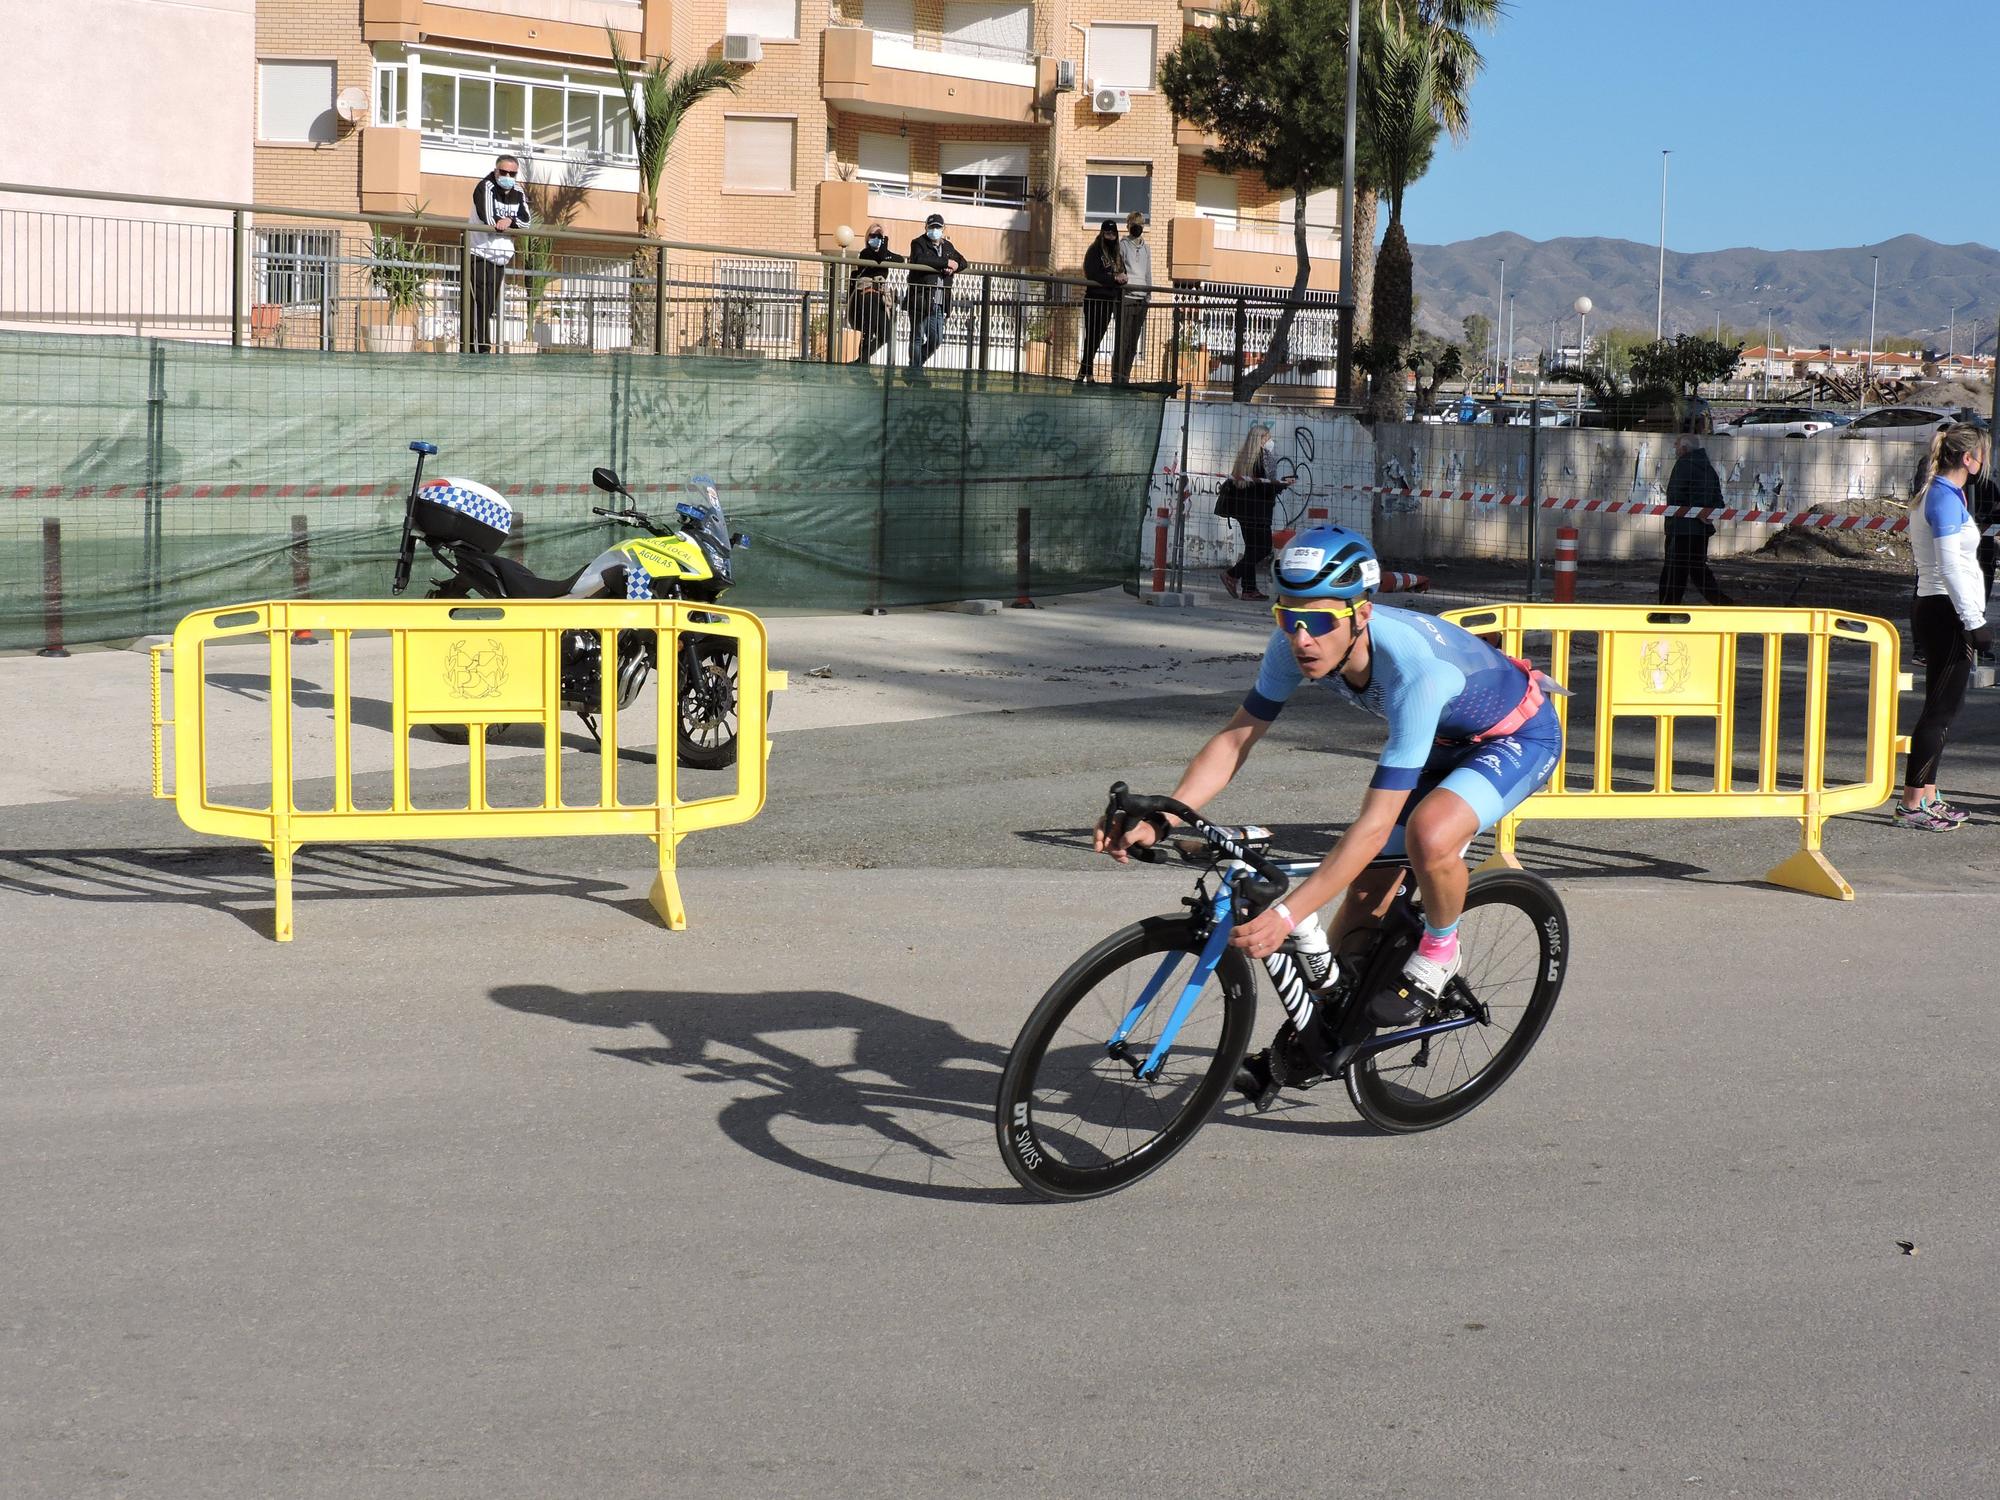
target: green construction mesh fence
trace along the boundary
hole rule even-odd
[[[167,629],[189,610],[266,597],[386,597],[417,438],[438,444],[426,475],[474,478],[509,496],[520,519],[518,557],[537,572],[562,577],[623,534],[592,520],[591,467],[611,464],[637,490],[675,491],[696,473],[716,479],[734,527],[753,536],[730,602],[836,608],[1015,595],[1025,577],[1031,593],[1102,587],[1127,577],[1162,420],[1160,395],[1023,376],[938,371],[916,385],[885,369],[721,357],[376,355],[231,348],[166,340],[0,334],[0,649],[42,645],[53,609],[69,642],[120,639]]]

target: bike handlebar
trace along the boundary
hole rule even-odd
[[[1290,882],[1268,859],[1250,849],[1175,798],[1133,793],[1122,780],[1111,787],[1105,817],[1107,832],[1133,816],[1143,818],[1157,813],[1177,817],[1219,853],[1247,865],[1257,877],[1239,883],[1245,916],[1254,916],[1284,895]],[[1156,863],[1166,856],[1154,845],[1131,849],[1132,856]]]

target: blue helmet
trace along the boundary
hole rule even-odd
[[[1366,597],[1380,586],[1381,568],[1372,545],[1362,536],[1341,526],[1321,526],[1296,534],[1274,563],[1274,579],[1279,593],[1296,598],[1353,601]]]

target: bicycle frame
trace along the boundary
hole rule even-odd
[[[1136,1077],[1146,1081],[1155,1078],[1172,1049],[1179,1032],[1225,952],[1236,923],[1236,882],[1255,873],[1243,862],[1232,860],[1223,862],[1217,888],[1209,904],[1210,933],[1150,1054],[1136,1062],[1124,1041],[1168,983],[1185,954],[1177,952],[1167,954],[1105,1045],[1105,1051],[1133,1068]],[[1302,1030],[1312,1021],[1318,997],[1308,988],[1295,954],[1282,947],[1262,961],[1294,1026]],[[1340,1046],[1332,1060],[1336,1072],[1363,1056],[1480,1023],[1478,1010],[1424,1025],[1375,1035]],[[1304,877],[1318,867],[1315,861],[1276,862],[1275,868],[1288,878]],[[1348,997],[1349,1008],[1365,1000],[1357,986]]]

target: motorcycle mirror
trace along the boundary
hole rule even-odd
[[[625,494],[625,486],[616,472],[608,467],[598,466],[592,470],[592,482],[595,487],[613,494]]]

